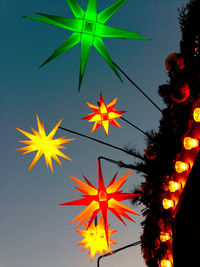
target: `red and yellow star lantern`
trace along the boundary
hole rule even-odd
[[[122,186],[126,181],[127,177],[129,176],[132,171],[131,170],[119,179],[115,181],[117,174],[117,172],[107,187],[105,187],[100,162],[98,158],[98,188],[95,187],[87,178],[83,176],[86,182],[85,183],[74,177],[70,175],[68,176],[75,181],[80,187],[74,187],[78,190],[83,194],[83,198],[73,201],[64,203],[59,205],[82,205],[87,207],[70,223],[79,222],[76,228],[83,224],[90,219],[88,226],[89,227],[92,222],[95,218],[100,211],[103,218],[104,227],[106,236],[107,243],[108,241],[108,210],[110,210],[121,222],[125,224],[125,223],[121,216],[134,222],[134,221],[127,213],[138,215],[140,215],[120,202],[121,201],[133,198],[140,196],[139,194],[123,193],[119,191]]]
[[[102,216],[98,222],[96,226],[93,222],[92,222],[89,227],[85,222],[84,224],[85,230],[77,230],[77,232],[85,238],[82,241],[77,244],[77,246],[82,246],[83,244],[84,248],[81,250],[83,251],[89,248],[89,252],[87,253],[91,255],[91,263],[96,253],[98,256],[99,252],[102,256],[104,255],[106,251],[110,253],[112,253],[111,248],[110,250],[110,245],[114,244],[118,244],[109,237],[114,234],[117,230],[108,230],[108,245],[107,243]]]
[[[117,121],[115,119],[120,117],[123,115],[120,115],[124,113],[127,111],[120,111],[116,109],[114,109],[116,102],[118,98],[116,98],[113,100],[107,105],[106,105],[102,96],[102,94],[100,94],[100,102],[99,106],[96,106],[87,102],[86,103],[93,111],[93,113],[91,113],[87,116],[81,119],[85,119],[90,121],[88,122],[95,122],[91,132],[93,132],[95,131],[102,125],[106,133],[107,136],[108,134],[109,128],[109,124],[111,124],[117,127],[121,128],[121,127]]]
[[[49,165],[53,173],[52,157],[58,164],[62,165],[57,155],[66,159],[71,160],[71,159],[58,149],[62,149],[65,148],[62,144],[69,142],[76,139],[64,139],[64,137],[53,139],[54,136],[62,120],[59,121],[49,134],[50,135],[46,135],[45,130],[43,123],[41,125],[41,123],[36,113],[38,127],[38,131],[35,130],[31,127],[33,134],[29,133],[18,128],[15,128],[31,140],[19,141],[20,142],[28,145],[22,148],[14,150],[17,151],[24,151],[23,155],[24,154],[31,153],[29,152],[38,151],[37,152],[30,166],[29,167],[29,172],[32,168],[44,153],[45,158],[47,167],[47,169]]]

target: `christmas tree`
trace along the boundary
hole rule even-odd
[[[140,162],[137,167],[139,171],[143,172],[146,181],[139,187],[134,189],[134,193],[141,193],[140,198],[132,200],[134,204],[144,204],[143,214],[145,219],[142,223],[143,229],[143,233],[141,237],[143,255],[148,267],[164,266],[189,266],[194,258],[197,241],[200,241],[199,234],[200,217],[197,208],[198,203],[197,194],[197,189],[199,185],[198,172],[199,174],[199,158],[198,153],[200,128],[199,128],[197,116],[195,122],[195,114],[199,113],[200,93],[200,53],[199,49],[200,41],[200,22],[199,18],[200,6],[199,0],[189,1],[189,3],[179,11],[179,21],[182,33],[182,39],[180,43],[180,52],[171,54],[167,58],[165,63],[169,78],[169,82],[158,87],[158,91],[167,107],[162,112],[162,116],[159,127],[159,131],[155,132],[153,131],[148,133],[147,142],[147,147],[145,151],[145,160]]]

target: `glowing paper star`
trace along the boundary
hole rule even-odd
[[[81,250],[83,251],[89,248],[89,254],[91,254],[91,263],[96,253],[98,256],[99,252],[100,252],[102,256],[106,253],[104,252],[107,251],[110,253],[112,253],[111,249],[110,249],[109,245],[114,244],[118,244],[110,238],[108,240],[108,245],[106,239],[103,221],[102,216],[95,227],[95,225],[93,222],[91,223],[89,227],[88,227],[86,223],[84,223],[85,230],[77,230],[78,233],[84,237],[84,239],[76,245],[80,246],[84,244],[84,248]],[[109,237],[117,231],[118,230],[108,230],[108,235]]]
[[[108,243],[108,210],[110,210],[121,222],[125,224],[125,223],[121,216],[122,216],[134,222],[133,219],[126,213],[131,213],[136,215],[140,215],[131,209],[119,202],[121,201],[139,196],[139,194],[131,194],[123,193],[119,190],[126,181],[127,178],[132,171],[132,170],[119,179],[120,180],[115,181],[117,174],[117,172],[107,187],[105,187],[101,169],[100,160],[98,160],[98,189],[88,180],[83,176],[86,182],[85,183],[70,175],[69,176],[81,187],[74,187],[78,190],[84,194],[82,199],[64,203],[59,205],[83,205],[87,206],[71,223],[77,222],[79,219],[80,221],[76,227],[76,228],[85,222],[90,218],[88,228],[100,210],[103,217],[104,227],[106,235],[106,239]]]
[[[53,53],[41,66],[46,64],[58,56],[71,48],[77,44],[81,42],[81,60],[80,65],[79,90],[81,85],[90,50],[91,46],[93,45],[105,60],[115,73],[119,79],[121,79],[118,73],[106,48],[102,39],[103,37],[108,38],[135,39],[149,40],[148,38],[142,37],[139,33],[116,28],[110,26],[104,25],[107,21],[127,0],[119,0],[113,4],[109,7],[98,14],[97,11],[97,0],[88,0],[88,3],[86,11],[83,10],[75,0],[66,0],[75,18],[69,18],[50,15],[39,13],[35,13],[41,17],[25,16],[27,18],[46,23],[69,30],[73,31],[73,34],[59,47]]]
[[[22,154],[26,154],[34,151],[38,151],[35,156],[29,168],[29,172],[30,171],[32,167],[33,167],[43,154],[44,154],[46,162],[47,168],[50,166],[52,173],[53,171],[52,161],[51,158],[52,158],[58,163],[62,166],[62,165],[57,155],[67,159],[72,160],[58,149],[65,148],[62,144],[69,142],[76,139],[64,139],[64,137],[53,139],[54,136],[62,120],[59,121],[49,134],[50,135],[46,136],[44,125],[40,123],[40,121],[37,115],[36,114],[38,127],[38,132],[31,127],[33,134],[29,133],[18,128],[16,129],[19,131],[31,140],[29,141],[18,141],[22,143],[27,144],[27,146],[19,149],[16,149],[16,151],[26,151]]]
[[[121,114],[125,113],[127,111],[119,111],[116,109],[114,109],[114,107],[118,98],[116,98],[113,100],[106,106],[102,96],[100,93],[100,102],[99,106],[95,106],[95,105],[88,103],[86,103],[94,112],[83,118],[81,119],[86,119],[90,121],[88,122],[95,122],[95,123],[91,132],[93,132],[95,131],[102,125],[106,133],[106,135],[108,135],[109,127],[109,123],[117,127],[121,128],[121,127],[115,119],[122,116]]]

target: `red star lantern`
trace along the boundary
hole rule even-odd
[[[100,94],[100,102],[99,106],[96,106],[87,102],[86,104],[95,112],[93,113],[91,113],[87,116],[81,119],[85,119],[90,121],[88,122],[95,122],[91,132],[93,132],[95,131],[102,125],[106,133],[107,136],[108,134],[109,128],[109,124],[111,124],[117,127],[121,128],[121,127],[117,121],[115,119],[122,116],[121,114],[125,113],[127,111],[120,111],[116,109],[114,109],[114,107],[118,98],[113,99],[107,106],[104,101],[101,92]]]
[[[81,187],[74,187],[78,190],[83,193],[83,198],[73,201],[64,203],[59,205],[82,205],[87,207],[70,223],[79,222],[76,228],[85,223],[89,218],[90,220],[88,226],[89,227],[92,222],[99,212],[101,212],[103,219],[104,226],[106,237],[108,243],[108,210],[110,210],[121,222],[125,224],[125,223],[121,216],[122,216],[134,222],[134,220],[126,213],[131,213],[136,215],[140,215],[134,211],[121,203],[119,202],[121,201],[133,198],[140,196],[140,194],[123,193],[119,190],[126,181],[127,177],[129,176],[132,171],[131,170],[119,179],[115,181],[117,174],[117,172],[107,187],[105,187],[101,169],[100,160],[98,160],[98,189],[86,178],[83,176],[86,182],[85,183],[70,175],[69,176]]]

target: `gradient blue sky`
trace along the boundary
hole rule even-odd
[[[61,126],[84,133],[121,147],[126,144],[133,145],[142,152],[145,147],[144,136],[122,121],[118,120],[123,128],[111,127],[108,138],[102,129],[90,135],[92,125],[79,118],[86,116],[91,111],[84,102],[97,103],[101,91],[106,103],[118,96],[119,98],[116,107],[120,110],[126,110],[125,118],[133,122],[144,130],[156,129],[161,115],[122,75],[124,82],[121,83],[96,50],[92,47],[90,54],[80,94],[77,90],[79,73],[80,45],[75,47],[41,69],[37,67],[70,35],[69,31],[37,22],[23,19],[22,15],[32,15],[36,12],[51,14],[69,17],[73,16],[65,0],[56,0],[14,1],[1,0],[0,6],[1,26],[1,63],[0,67],[1,109],[1,148],[0,227],[0,267],[96,267],[96,256],[91,264],[86,251],[81,253],[81,248],[75,245],[83,238],[75,232],[74,226],[69,223],[82,209],[81,207],[61,207],[57,204],[79,198],[79,192],[73,189],[74,183],[68,176],[68,173],[78,178],[83,174],[97,185],[97,156],[104,156],[134,164],[134,158],[123,153],[62,131],[58,130],[56,137],[78,138],[67,145],[66,153],[74,162],[61,159],[63,167],[54,162],[54,175],[47,169],[43,157],[28,174],[28,168],[33,158],[33,153],[24,156],[14,150],[22,146],[16,141],[26,139],[15,128],[20,128],[30,132],[30,126],[37,129],[36,120],[36,112],[44,125],[48,133],[61,118],[64,119]],[[149,41],[104,39],[112,58],[153,100],[163,109],[163,103],[157,92],[157,87],[167,81],[167,77],[164,62],[168,54],[179,51],[180,32],[177,19],[177,8],[188,2],[184,0],[128,0],[108,22],[108,25],[139,32],[144,36],[153,39]],[[128,221],[126,227],[110,215],[111,229],[118,229],[118,233],[112,236],[118,245],[111,247],[114,249],[139,240],[142,230],[139,224],[144,218],[135,216],[135,224]],[[128,249],[113,256],[101,260],[101,267],[115,266],[119,267],[130,266],[145,267],[139,247]],[[130,192],[133,186],[142,182],[143,178],[135,172],[129,176],[127,183],[123,186],[124,192]],[[105,181],[108,183],[118,168],[110,163],[103,161],[102,165]],[[116,1],[98,0],[97,4],[99,12]],[[77,0],[84,9],[87,4],[87,0]],[[120,168],[118,178],[128,171]],[[131,207],[139,212],[143,207]],[[131,206],[128,200],[125,204]]]

